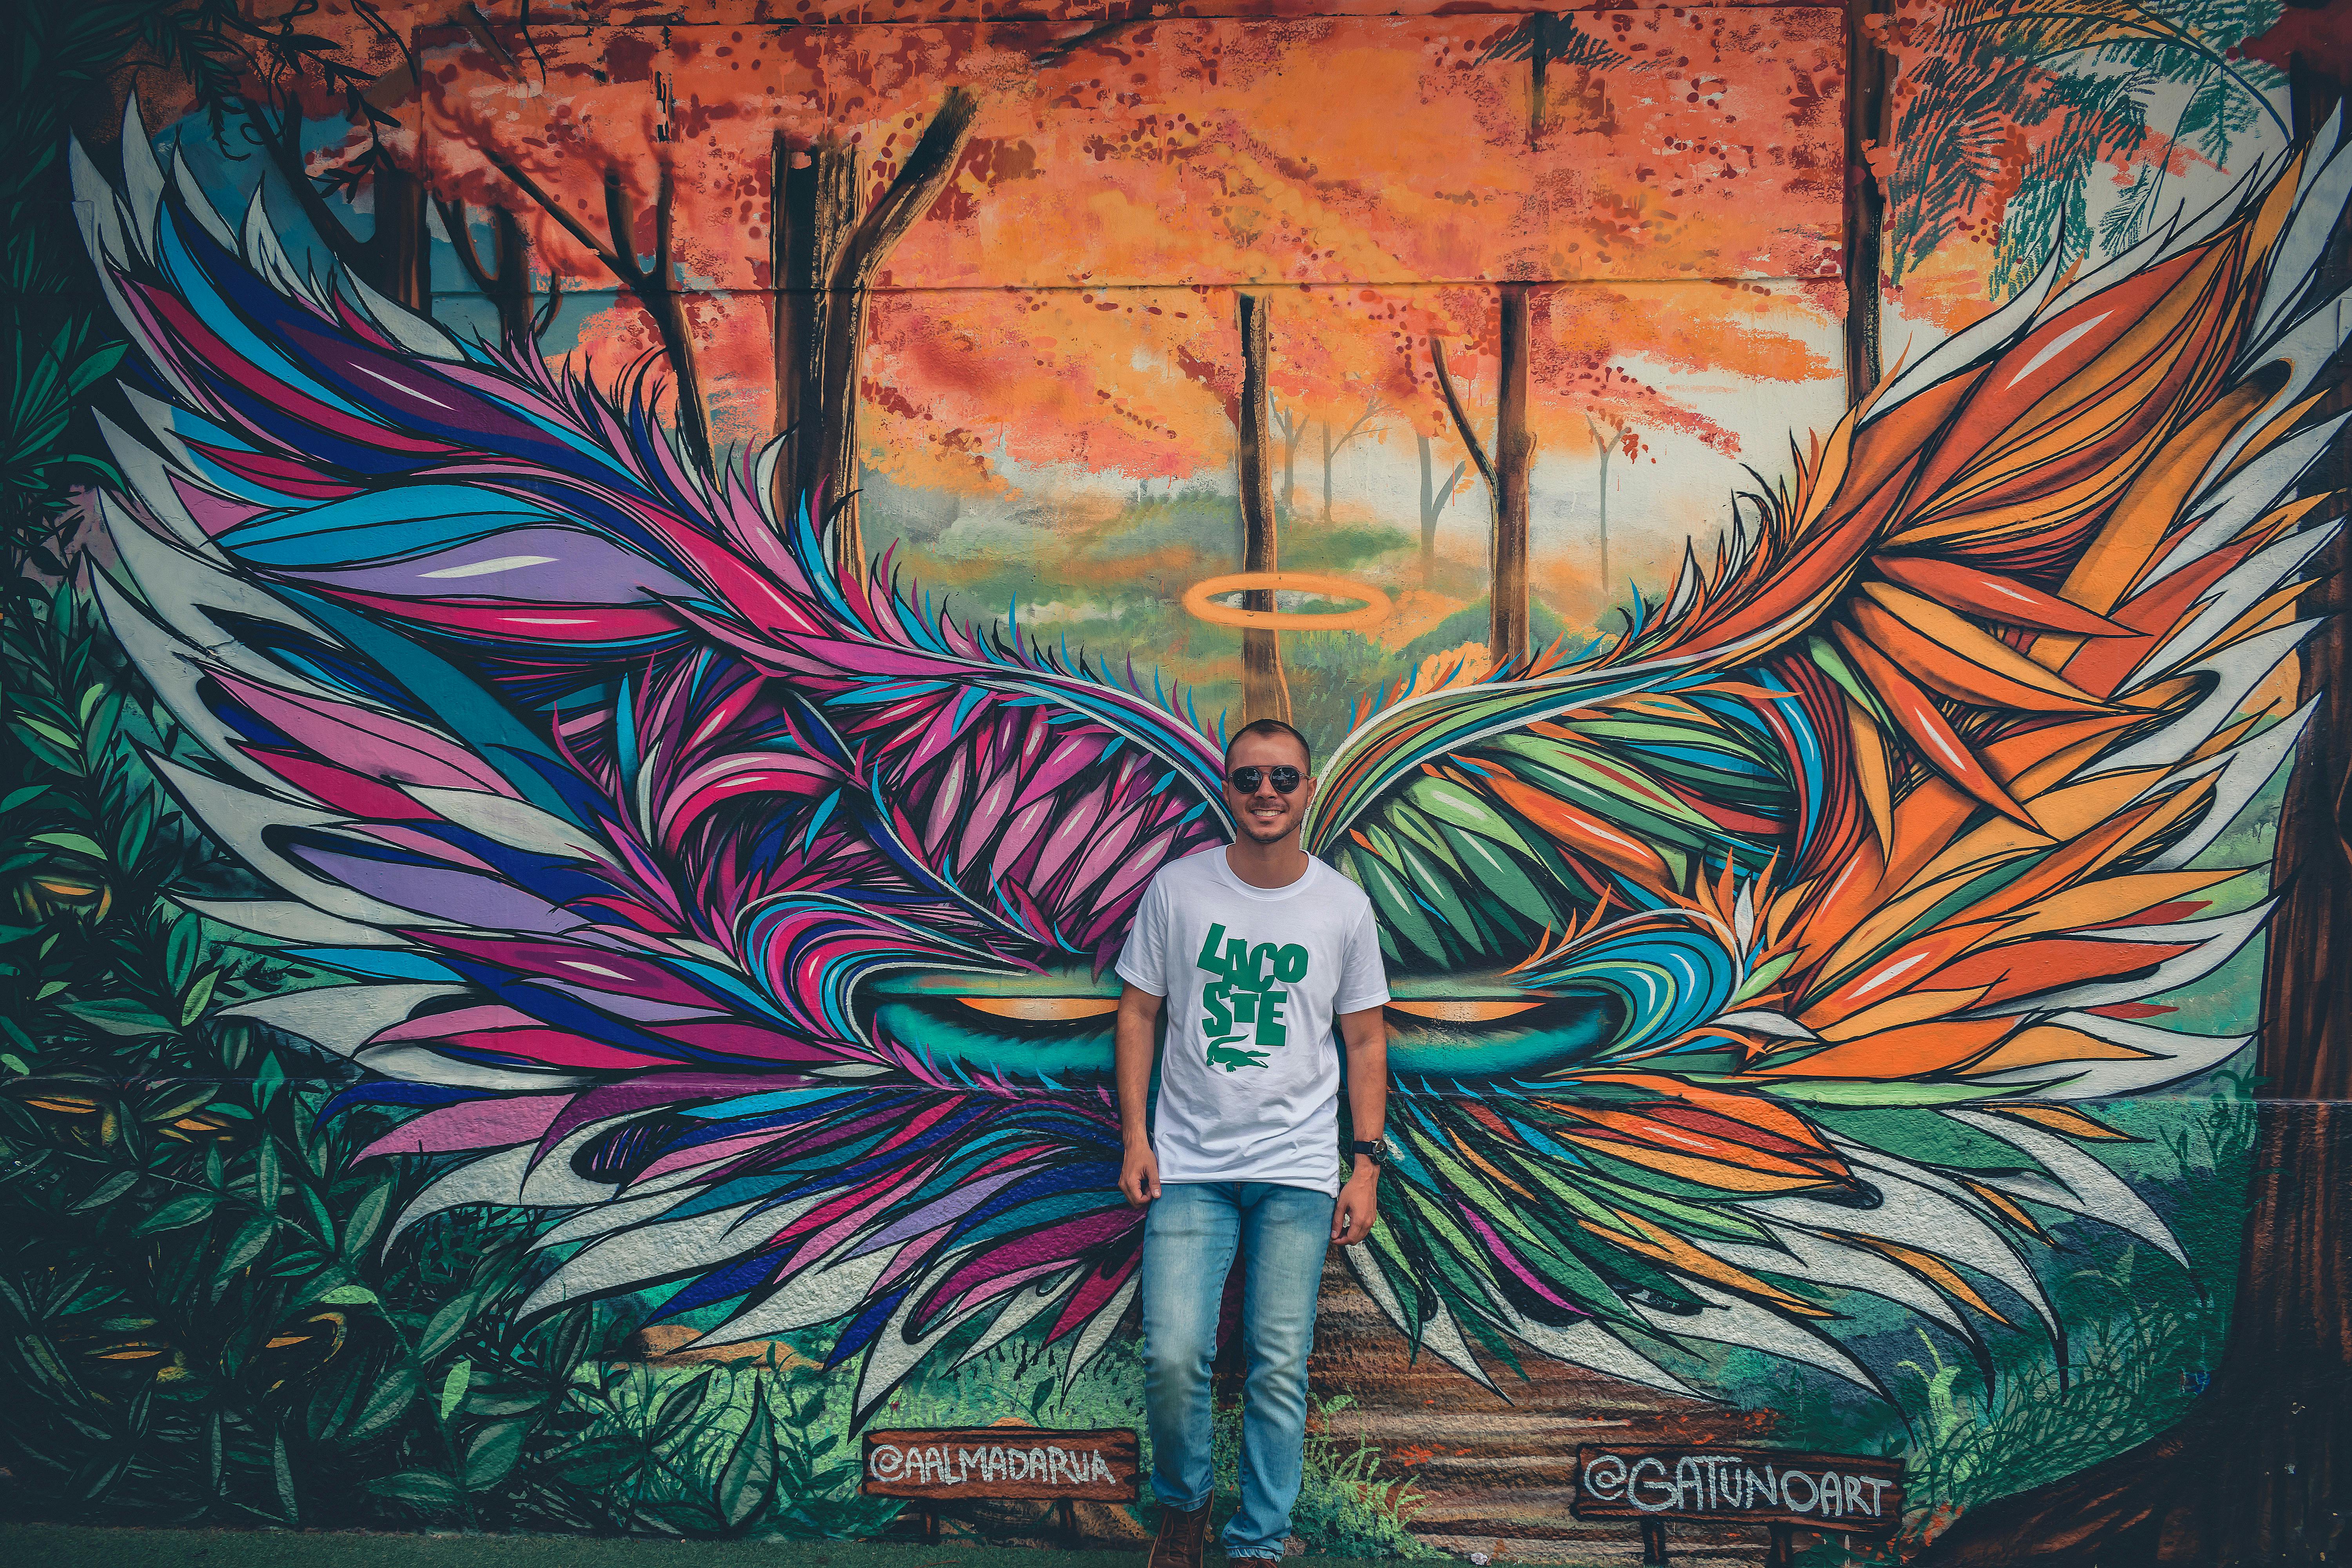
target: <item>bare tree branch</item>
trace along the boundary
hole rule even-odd
[[[611,236],[611,259],[609,263],[625,284],[642,295],[656,279],[638,260],[634,239],[636,216],[618,169],[607,169],[604,180],[607,226]],[[666,203],[668,188],[668,174],[666,167],[661,177],[661,199]],[[656,245],[656,268],[667,260]],[[666,273],[661,280],[667,284]]]
[[[707,471],[713,458],[709,416],[700,393],[694,343],[682,297],[676,287],[671,247],[674,216],[674,170],[665,162],[659,169],[655,212],[655,258],[649,268],[639,261],[634,238],[636,213],[618,169],[607,169],[604,180],[609,243],[603,242],[527,173],[490,145],[478,147],[488,161],[589,251],[629,289],[654,321],[675,379],[677,425],[692,458]]]
[[[1461,401],[1446,364],[1442,341],[1433,334],[1430,343],[1433,364],[1443,399],[1459,437],[1490,491],[1496,489],[1495,472],[1491,460],[1473,428],[1467,413]]]
[[[544,189],[531,176],[487,142],[478,147],[487,161],[616,276],[626,280],[623,264],[612,247],[599,241],[583,224]],[[634,270],[634,261],[630,262],[628,270]]]

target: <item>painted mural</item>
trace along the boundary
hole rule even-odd
[[[867,1426],[1139,1426],[1136,1215],[1118,1197],[1110,963],[1153,870],[1223,841],[1222,736],[1268,713],[1308,732],[1322,782],[1307,843],[1372,898],[1391,976],[1391,1172],[1374,1237],[1328,1270],[1301,1536],[1318,1552],[1633,1562],[1636,1535],[1568,1514],[1578,1441],[1726,1442],[1899,1460],[1908,1510],[1892,1542],[1801,1536],[1807,1563],[2331,1561],[2348,1400],[2288,1398],[2352,1368],[2340,1264],[2352,1038],[2337,452],[2352,150],[2334,105],[2352,23],[2239,0],[1674,8],[698,6],[20,0],[9,58],[5,914],[0,931],[0,1338],[9,1515],[121,1522],[869,1539],[909,1523],[856,1484]],[[951,1516],[951,1537],[1037,1537],[1034,1506]],[[1149,1511],[1086,1504],[1090,1539],[1139,1542]],[[1724,1561],[1761,1560],[1762,1538],[1699,1534]]]

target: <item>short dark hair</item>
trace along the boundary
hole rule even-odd
[[[1311,746],[1301,731],[1284,721],[1269,717],[1258,719],[1245,724],[1232,735],[1225,748],[1224,760],[1229,768],[1234,749],[1243,738],[1253,734],[1266,735],[1281,734],[1290,737],[1297,744],[1309,769],[1313,766]]]

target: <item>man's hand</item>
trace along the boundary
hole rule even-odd
[[[1141,1208],[1160,1195],[1160,1172],[1155,1153],[1147,1142],[1128,1145],[1124,1153],[1119,1188],[1129,1205]]]
[[[1379,1167],[1367,1160],[1358,1160],[1353,1176],[1341,1188],[1334,1215],[1332,1241],[1349,1247],[1361,1242],[1369,1236],[1376,1218]]]

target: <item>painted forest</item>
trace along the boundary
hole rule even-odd
[[[2351,1374],[2352,715],[2342,676],[2352,10],[2260,0],[1901,0],[1528,10],[1486,0],[12,0],[0,45],[6,325],[0,682],[0,1519],[721,1539],[918,1539],[916,1515],[860,1488],[860,1435],[877,1427],[1140,1426],[1135,1217],[1118,1199],[1109,965],[1152,872],[1224,841],[1223,737],[1270,715],[1307,734],[1320,779],[1306,841],[1372,900],[1387,965],[1395,1167],[1373,1239],[1327,1266],[1298,1535],[1318,1554],[1633,1563],[1643,1537],[1579,1510],[1578,1447],[1601,1440],[1824,1451],[1898,1464],[1905,1508],[1892,1533],[1797,1530],[1801,1563],[2321,1563],[2345,1552]],[[950,1540],[1045,1542],[1056,1527],[1032,1502],[950,1508]],[[1142,1550],[1149,1501],[1076,1505],[1086,1542]],[[1676,1523],[1675,1550],[1763,1563],[1760,1530]],[[1234,1503],[1235,1368],[1220,1363],[1220,1508]]]

